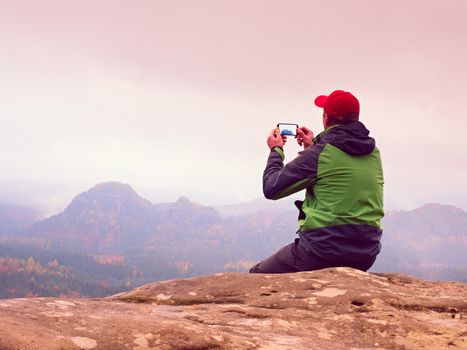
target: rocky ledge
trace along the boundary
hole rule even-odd
[[[138,350],[149,349],[262,349],[266,350],[279,349],[467,349],[467,284],[454,282],[431,282],[400,274],[370,274],[347,268],[332,268],[318,271],[279,275],[266,274],[220,273],[216,275],[152,283],[128,292],[103,299],[68,299],[46,298],[0,300],[0,350],[22,349],[107,349],[111,350],[126,349]]]

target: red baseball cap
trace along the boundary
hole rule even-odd
[[[356,97],[349,92],[344,91],[340,90],[336,90],[329,95],[330,96],[321,95],[316,98],[314,102],[315,105],[324,109],[324,112],[330,116],[343,117],[351,113],[356,113],[358,116],[360,107],[359,102]]]

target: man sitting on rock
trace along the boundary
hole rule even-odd
[[[284,153],[283,148],[286,138],[281,136],[278,129],[272,131],[267,140],[270,152],[263,178],[263,191],[266,198],[276,200],[290,195],[306,188],[305,201],[296,201],[295,204],[299,210],[298,223],[298,236],[294,242],[282,248],[276,253],[250,269],[250,273],[282,273],[315,270],[330,267],[346,266],[366,271],[372,266],[381,248],[380,239],[382,234],[381,221],[384,214],[383,207],[383,174],[379,150],[375,146],[375,140],[369,136],[369,132],[359,120],[360,103],[351,93],[337,90],[326,96],[318,96],[315,100],[315,105],[323,109],[323,124],[325,130],[315,137],[310,129],[303,127],[297,129],[297,143],[304,148],[295,159],[284,166]]]

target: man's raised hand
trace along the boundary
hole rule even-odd
[[[312,141],[314,137],[314,135],[312,131],[306,127],[302,126],[303,127],[297,128],[297,134],[296,139],[297,137],[297,143],[305,149],[312,145]]]
[[[279,147],[283,148],[283,146],[285,143],[287,138],[284,136],[280,135],[280,131],[279,128],[275,128],[277,129],[273,129],[268,137],[267,142],[268,147],[271,149],[275,147]]]

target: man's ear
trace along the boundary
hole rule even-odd
[[[323,124],[326,129],[328,126],[328,116],[326,112],[323,112]]]

